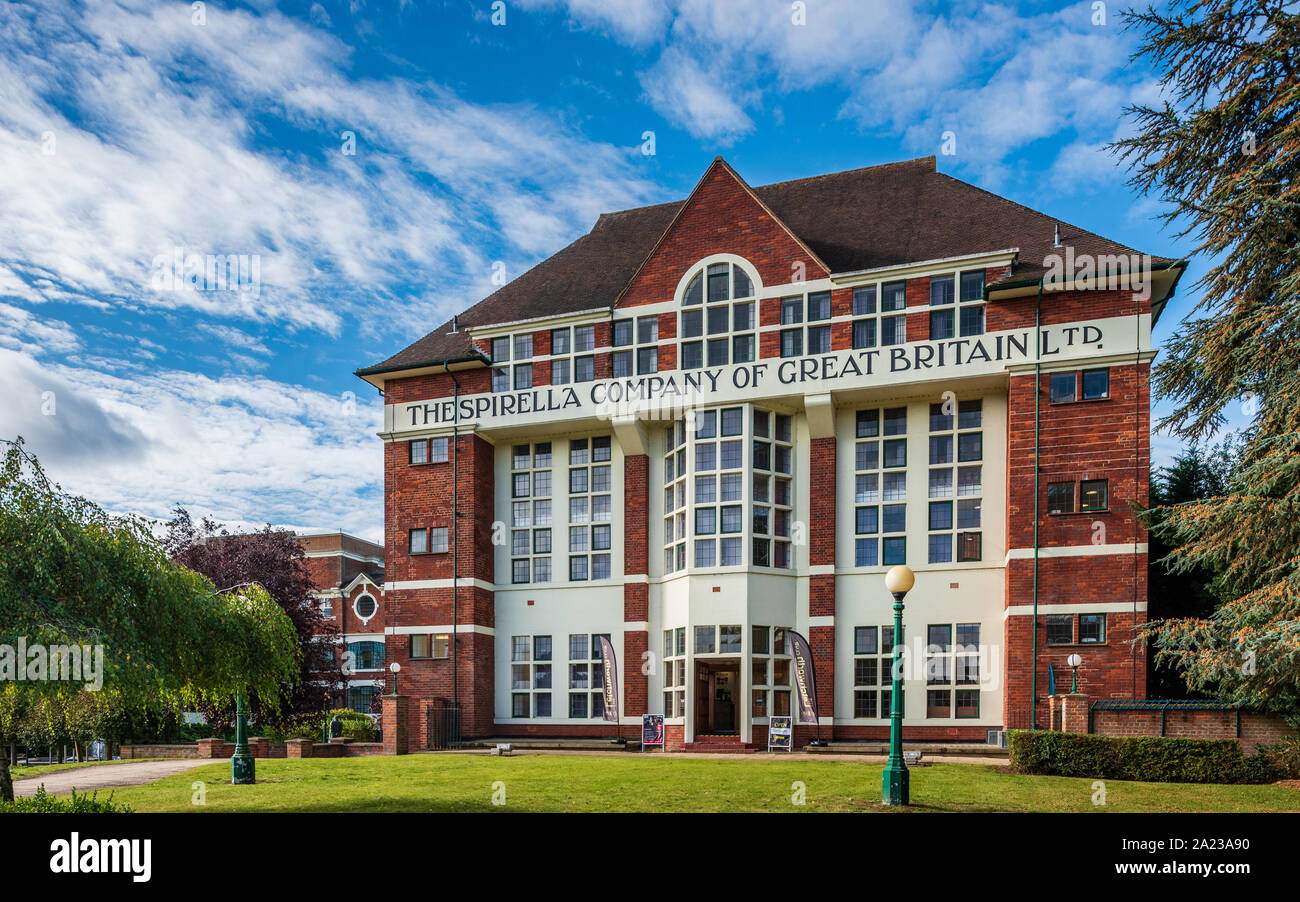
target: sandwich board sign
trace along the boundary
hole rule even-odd
[[[781,750],[792,751],[793,722],[791,716],[773,716],[769,718],[768,741],[768,750]]]
[[[642,750],[645,751],[647,747],[657,745],[665,749],[664,734],[664,714],[643,714],[642,723]]]

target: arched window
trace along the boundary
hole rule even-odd
[[[703,264],[691,274],[682,293],[679,334],[681,338],[679,360],[682,370],[756,360],[757,276],[747,265],[729,260]]]

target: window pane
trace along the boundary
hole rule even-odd
[[[882,317],[881,322],[880,345],[889,346],[905,343],[906,339],[906,318],[902,316]]]
[[[948,464],[953,462],[953,437],[949,434],[929,437],[929,461],[930,465]]]
[[[928,536],[928,563],[946,563],[952,561],[953,538],[951,532]]]
[[[1083,370],[1082,377],[1082,396],[1084,400],[1091,400],[1108,398],[1109,369]]]
[[[902,467],[906,465],[906,439],[894,439],[883,442],[884,467]]]
[[[694,342],[686,342],[681,345],[682,357],[681,365],[683,369],[693,369],[703,367],[703,343],[698,341]]]
[[[878,540],[874,539],[856,539],[855,544],[855,567],[878,566]]]
[[[942,501],[929,503],[929,530],[933,531],[940,530],[952,530],[953,518],[952,501]]]
[[[1053,514],[1070,513],[1074,512],[1074,482],[1059,482],[1057,483],[1049,483],[1047,487],[1047,502],[1048,512]]]
[[[633,322],[631,319],[615,320],[612,325],[612,345],[616,347],[621,347],[633,344]]]
[[[1090,480],[1080,483],[1080,511],[1101,511],[1108,509],[1108,480]]]
[[[557,355],[569,353],[571,349],[570,338],[570,330],[566,328],[552,330],[551,337],[551,351],[552,355]]]
[[[968,461],[977,461],[982,459],[982,433],[972,433],[958,434],[958,460],[963,462]]]
[[[930,470],[929,475],[928,497],[935,498],[951,497],[953,493],[952,488],[953,472],[950,468],[940,470]]]
[[[717,301],[729,300],[730,294],[730,267],[726,264],[715,264],[708,267],[707,273],[708,289],[707,301],[711,303]]]
[[[906,305],[906,283],[902,281],[883,284],[881,291],[881,311],[894,311],[903,310]]]
[[[985,281],[985,271],[981,270],[961,272],[960,281],[960,301],[965,302],[982,300]]]
[[[733,297],[738,298],[743,298],[753,296],[752,282],[747,272],[739,266],[733,266],[733,274],[734,290]]]
[[[963,337],[981,335],[985,333],[985,307],[981,305],[960,309],[960,332]]]
[[[930,305],[935,306],[952,304],[954,300],[954,276],[945,276],[943,277],[934,277],[930,279]]]
[[[1106,614],[1084,614],[1079,616],[1079,642],[1092,644],[1105,642]]]
[[[780,332],[780,356],[785,357],[800,356],[803,352],[803,333],[801,329],[791,329]]]
[[[902,435],[906,433],[907,427],[907,410],[903,407],[886,409],[884,413],[884,435]]]
[[[879,436],[879,410],[867,410],[856,412],[856,435],[859,438]]]
[[[1076,373],[1055,373],[1050,375],[1050,403],[1074,402],[1076,395]]]
[[[852,313],[856,316],[876,314],[876,289],[875,285],[856,287],[853,291]]]

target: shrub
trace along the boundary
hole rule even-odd
[[[293,719],[281,726],[265,728],[265,734],[275,742],[282,742],[288,739],[303,738],[320,741],[322,737],[322,726],[336,715],[341,719],[342,735],[360,742],[372,742],[378,739],[378,729],[370,716],[348,709],[334,709],[324,714],[319,713],[303,715]]]
[[[78,795],[74,789],[69,800],[47,795],[43,783],[32,797],[18,798],[10,802],[0,802],[0,813],[71,813],[82,814],[105,813],[132,813],[132,809],[125,805],[113,802],[111,793],[106,800],[98,800],[97,793]]]
[[[1280,743],[1269,746],[1261,747],[1259,751],[1278,772],[1281,777],[1289,779],[1300,779],[1300,736],[1292,736],[1283,739]]]
[[[1156,782],[1218,783],[1265,783],[1277,778],[1279,767],[1263,752],[1248,757],[1243,754],[1237,741],[1232,739],[1208,740],[1160,737],[1113,737],[1045,731],[1012,731],[1009,736],[1010,760],[1013,770],[1020,773]]]

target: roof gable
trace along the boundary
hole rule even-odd
[[[754,264],[764,284],[785,284],[791,281],[797,264],[802,264],[804,277],[830,275],[829,267],[786,225],[721,157],[717,157],[669,222],[615,302],[615,307],[625,307],[671,299],[684,272],[706,254],[735,254]]]

